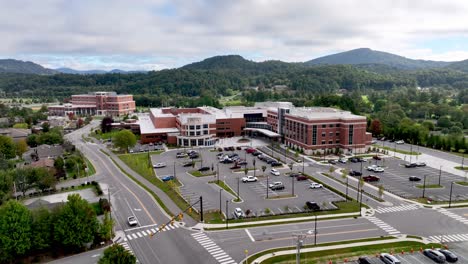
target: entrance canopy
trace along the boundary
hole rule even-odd
[[[244,131],[249,131],[258,132],[266,136],[271,138],[276,137],[281,137],[281,135],[279,134],[266,129],[254,128],[244,128]]]

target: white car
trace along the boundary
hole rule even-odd
[[[379,166],[376,165],[370,165],[372,166],[368,166],[367,169],[369,171],[375,171],[373,170]]]
[[[176,156],[176,158],[183,158],[187,156],[187,154],[185,153],[179,152],[181,153],[177,153]]]
[[[384,172],[384,169],[383,168],[378,166],[379,167],[376,167],[372,170],[375,172]]]
[[[243,218],[245,216],[243,210],[240,208],[235,208],[234,213],[237,218]]]
[[[276,169],[271,169],[270,173],[273,175],[278,176],[280,176],[280,172]]]
[[[270,184],[269,183],[269,188],[271,188],[278,185],[283,185],[283,183],[279,181],[278,182],[274,182]]]
[[[402,140],[399,140],[394,143],[398,144],[402,144],[406,143]]]
[[[138,222],[135,216],[131,216],[127,218],[127,221],[130,226],[134,226],[138,225]]]
[[[322,188],[323,186],[324,185],[314,182],[312,182],[309,187],[311,189]]]
[[[345,158],[341,158],[337,161],[344,164],[348,163],[347,162],[347,160]]]
[[[257,177],[251,176],[246,176],[248,177],[243,177],[242,180],[243,183],[250,182],[256,182],[258,180]]]
[[[153,165],[153,168],[161,168],[166,167],[166,163],[157,163]]]

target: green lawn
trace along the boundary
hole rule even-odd
[[[385,146],[384,147],[380,146],[376,146],[376,147],[390,151],[396,152],[401,154],[410,155],[419,155],[422,153],[418,152],[413,151],[413,152],[401,150]]]
[[[173,184],[180,185],[179,181],[163,182],[157,178],[151,165],[147,153],[140,153],[136,154],[124,154],[118,156],[123,162],[133,170],[139,174],[154,185],[166,193],[169,197],[182,211],[187,209],[189,205],[181,196],[178,191],[178,188]],[[193,209],[191,212],[187,212],[191,217],[195,219],[199,219],[199,215]]]
[[[456,184],[463,185],[464,186],[468,186],[468,182],[464,181],[459,181],[461,182],[456,182]]]
[[[212,183],[216,184],[222,188],[226,191],[230,193],[234,196],[237,196],[237,194],[227,185],[223,181],[219,180],[219,182],[216,180],[208,182],[211,183]]]
[[[95,174],[96,172],[96,171],[92,163],[86,158],[85,157],[85,161],[88,169],[88,175],[91,176]]]
[[[428,189],[443,188],[443,186],[436,184],[427,184],[426,183],[425,188]],[[422,189],[424,188],[424,185],[420,184],[421,185],[417,185],[416,187]]]
[[[193,170],[195,171],[191,171],[188,173],[196,177],[200,177],[211,176],[216,175],[216,172],[209,171],[206,173],[201,172],[197,170]]]
[[[456,166],[455,169],[466,171],[468,171],[468,166],[463,166],[463,168],[460,166]]]

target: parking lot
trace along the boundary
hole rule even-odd
[[[130,153],[144,152],[149,151],[163,150],[163,145],[153,144],[143,144],[137,143],[134,147],[129,150]]]
[[[405,254],[397,253],[393,254],[401,261],[402,264],[433,264],[437,262],[435,262],[418,251],[413,252],[415,253],[406,252]],[[468,263],[468,243],[459,243],[455,244],[449,244],[449,250],[456,254],[459,259],[457,263]],[[371,260],[372,264],[380,264],[385,263],[377,257],[372,257]],[[357,264],[357,261],[351,261],[350,263]]]
[[[315,202],[323,209],[334,209],[333,201],[344,201],[344,198],[325,188],[309,189],[310,180],[297,181],[296,178],[288,175],[291,171],[289,167],[285,165],[275,168],[280,172],[280,176],[270,175],[271,166],[251,154],[247,154],[245,150],[221,151],[225,154],[231,154],[235,153],[242,159],[247,161],[248,175],[256,176],[259,181],[243,183],[241,178],[245,176],[244,167],[233,170],[234,163],[223,164],[219,162],[217,156],[220,152],[205,148],[196,150],[201,156],[196,159],[195,167],[182,167],[184,163],[192,161],[188,158],[176,158],[176,153],[182,151],[169,151],[159,155],[152,155],[152,163],[164,162],[168,166],[164,168],[156,169],[157,176],[161,178],[175,173],[177,178],[183,185],[180,189],[181,194],[187,201],[193,202],[203,195],[204,210],[225,210],[226,200],[229,200],[229,215],[233,218],[233,210],[239,206],[245,213],[248,209],[252,215],[279,214],[305,212],[304,206],[307,201]],[[218,179],[216,173],[219,168],[219,180],[224,182],[231,188],[235,195],[228,193],[215,184],[207,183]],[[211,168],[206,173],[211,175],[203,177],[195,177],[187,172],[196,170],[203,166]],[[276,181],[281,181],[284,185],[284,190],[270,190],[266,187]],[[238,188],[241,202],[235,203]],[[297,172],[297,167],[293,167],[293,172]],[[266,166],[265,172],[262,171],[262,166]],[[291,195],[294,184],[294,196]],[[253,160],[255,160],[255,172],[254,169]],[[266,198],[268,189],[268,200]]]
[[[440,184],[443,188],[425,188],[425,197],[429,198],[435,201],[448,201],[450,196],[451,181],[463,181],[463,178],[440,170],[437,170],[428,166],[422,167],[407,168],[403,165],[407,162],[391,157],[387,157],[380,160],[371,159],[363,163],[363,176],[370,175],[375,175],[380,177],[380,181],[369,183],[377,186],[382,184],[385,190],[405,198],[418,198],[423,196],[423,188],[417,188],[423,186],[424,176],[426,176],[426,186],[435,185],[439,185],[439,174],[440,176]],[[468,200],[468,187],[456,184],[453,184],[452,200]],[[337,166],[351,170],[360,171],[361,167],[361,163],[352,163],[348,161],[347,164],[340,164]],[[372,172],[365,169],[372,164],[380,165],[386,171],[379,173]],[[416,176],[422,180],[419,181],[410,181],[408,176]]]

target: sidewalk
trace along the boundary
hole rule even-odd
[[[361,242],[349,244],[345,244],[328,246],[321,246],[301,249],[301,253],[313,252],[329,250],[346,248],[362,246],[369,246],[379,244],[383,244],[408,241],[416,242],[420,242],[426,244],[430,241],[410,238],[404,238],[399,238],[384,240],[378,240],[365,242]],[[266,254],[259,257],[250,263],[260,263],[272,257],[277,256],[296,254],[297,253],[296,248],[292,250],[284,250]],[[238,263],[247,263],[245,258]]]

